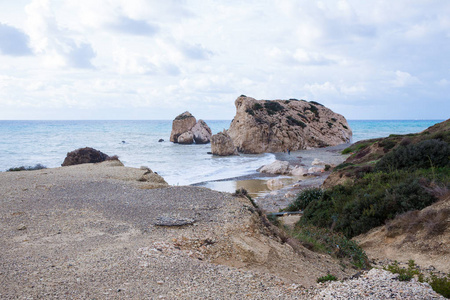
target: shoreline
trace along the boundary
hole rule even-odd
[[[261,173],[256,171],[251,174],[197,183],[190,185],[204,187],[219,191],[232,193],[239,188],[245,188],[258,204],[265,210],[269,212],[275,212],[282,208],[286,207],[293,199],[298,192],[305,188],[312,187],[319,187],[325,180],[331,172],[322,172],[300,177],[285,175],[280,175]],[[351,145],[351,143],[347,143],[334,146],[293,151],[289,154],[284,152],[274,153],[276,160],[287,161],[292,167],[299,166],[303,166],[310,167],[314,159],[318,159],[330,165],[338,165],[344,161],[349,155],[342,155],[340,152]],[[270,179],[280,179],[283,185],[280,189],[271,190],[266,183]]]

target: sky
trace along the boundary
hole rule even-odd
[[[210,0],[64,0],[0,0],[0,120],[45,120],[116,119],[171,120],[184,111],[189,111],[198,119],[218,119],[231,120],[235,114],[234,100],[242,94],[258,99],[302,99],[319,102],[350,119],[446,119],[450,117],[450,0],[383,0],[375,1],[345,0],[323,1],[301,0],[214,1]]]

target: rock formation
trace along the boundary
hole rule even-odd
[[[88,163],[96,163],[105,161],[112,158],[108,156],[108,155],[102,152],[95,149],[88,147],[84,147],[86,148],[80,148],[68,153],[61,166],[67,166]]]
[[[211,139],[211,150],[212,154],[221,156],[238,155],[238,152],[226,130],[224,130],[224,131],[212,136]]]
[[[191,130],[194,136],[194,140],[196,144],[206,144],[210,142],[212,134],[211,130],[207,124],[202,120],[200,118]]]
[[[276,152],[324,147],[350,142],[352,136],[352,132],[345,118],[318,103],[292,99],[288,100],[256,100],[249,97],[242,96],[237,98],[235,102],[236,110],[236,115],[231,123],[228,133],[240,153],[255,153]]]
[[[259,172],[263,173],[276,174],[290,174],[291,170],[291,168],[289,164],[289,162],[285,161],[276,160],[270,164],[266,165],[259,169]]]
[[[178,137],[177,142],[180,144],[192,144],[194,140],[194,136],[192,132],[193,131],[188,131],[183,133]]]
[[[195,140],[195,143],[200,144],[205,144],[210,142],[211,136],[211,130],[207,124],[202,120],[196,121],[195,117],[187,111],[186,111],[175,118],[172,124],[172,130],[170,138],[171,142],[183,144],[192,144]]]
[[[186,111],[175,118],[172,124],[172,129],[170,139],[171,142],[178,143],[178,137],[182,134],[192,129],[196,123],[196,120],[194,116],[187,111]]]

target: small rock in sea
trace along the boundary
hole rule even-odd
[[[212,153],[213,152],[208,152],[206,153],[211,155]]]
[[[164,142],[164,139],[159,139],[158,142]]]
[[[20,230],[25,230],[28,228],[23,224],[22,224],[18,226],[17,230],[22,231]]]

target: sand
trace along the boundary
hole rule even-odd
[[[69,299],[113,299],[117,298],[138,299],[166,298],[263,299],[302,297],[308,292],[302,287],[315,285],[316,278],[330,271],[342,278],[351,275],[352,270],[343,271],[336,261],[326,256],[313,253],[306,249],[297,251],[266,230],[247,199],[199,187],[170,187],[149,189],[150,183],[138,181],[146,171],[123,167],[108,162],[100,164],[91,164],[34,171],[0,173],[0,299],[64,298]],[[155,226],[160,217],[195,221],[190,225],[178,227]]]

